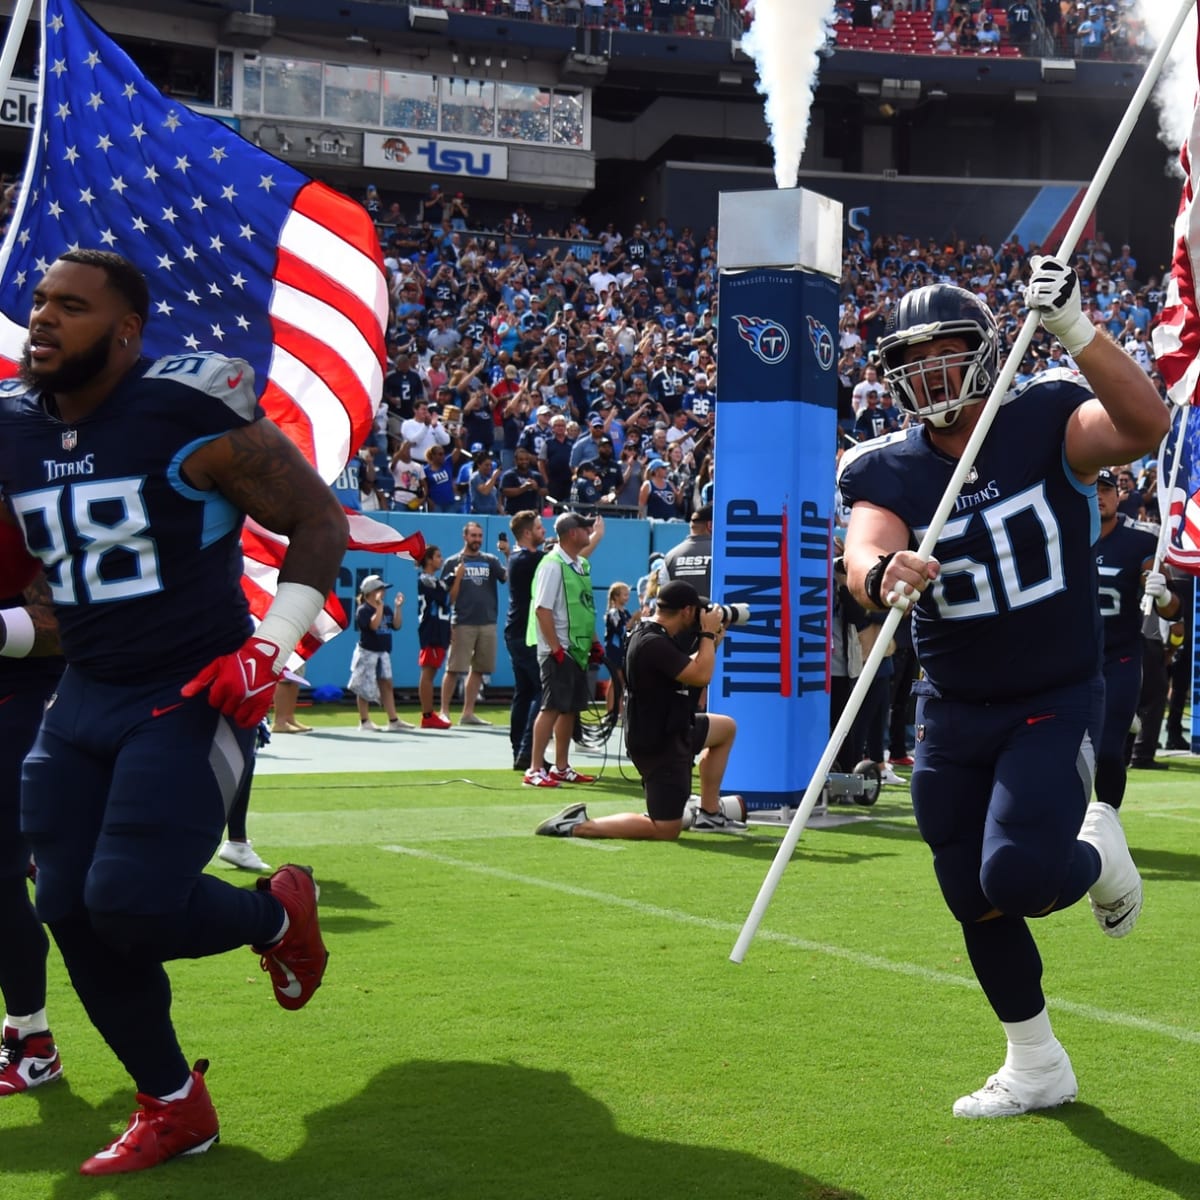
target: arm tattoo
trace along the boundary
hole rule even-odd
[[[331,589],[347,545],[347,522],[338,500],[292,442],[265,418],[235,431],[211,444],[215,454],[203,464],[216,488],[238,508],[264,527],[289,538],[290,543],[279,577],[281,582],[300,582],[326,593]]]
[[[54,613],[49,586],[44,574],[39,570],[35,580],[23,591],[23,599],[34,626],[34,644],[30,654],[34,657],[57,655],[62,653],[57,622]]]

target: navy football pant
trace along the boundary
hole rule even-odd
[[[20,784],[22,763],[35,738],[43,713],[45,701],[53,690],[53,681],[23,682],[17,687],[0,686],[0,928],[3,932],[0,948],[0,990],[8,1013],[19,1016],[35,1013],[46,1005],[46,963],[49,941],[29,897],[27,878],[31,849],[20,829]]]
[[[1105,707],[1103,730],[1097,749],[1095,790],[1097,799],[1119,809],[1125,792],[1127,772],[1125,763],[1126,749],[1141,690],[1142,662],[1141,654],[1136,650],[1131,654],[1106,660],[1104,665]]]
[[[1094,848],[1076,840],[1091,793],[1094,767],[1092,746],[1102,720],[1103,684],[1098,680],[1044,694],[1034,699],[985,705],[956,702],[929,696],[918,683],[918,740],[912,784],[913,805],[920,833],[932,849],[936,875],[949,910],[960,921],[972,967],[999,1020],[1014,1023],[1034,1017],[1045,1004],[1041,986],[1042,963],[1026,920],[1078,902],[1099,875],[1100,862]]]
[[[247,891],[202,873],[222,838],[227,814],[251,754],[255,731],[238,729],[208,705],[204,695],[182,702],[178,682],[130,687],[97,683],[68,668],[23,770],[21,821],[38,863],[36,907],[60,947],[73,984],[94,1023],[144,1093],[161,1096],[182,1086],[189,1072],[170,1022],[170,987],[162,963],[171,959],[202,957],[248,944],[272,941],[283,922],[283,906],[266,892]]]

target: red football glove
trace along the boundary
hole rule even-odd
[[[280,649],[273,641],[253,635],[236,651],[213,660],[181,689],[181,695],[189,698],[208,688],[208,702],[243,728],[252,729],[265,717],[271,706],[275,687],[282,675],[283,663],[279,663]]]
[[[561,646],[560,646],[551,652],[551,654],[556,663],[561,665],[565,660],[566,654],[565,649]]]
[[[593,666],[603,665],[605,661],[605,653],[603,645],[598,641],[593,641],[589,656],[589,664]]]

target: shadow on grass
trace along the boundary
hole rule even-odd
[[[525,1200],[529,1197],[569,1197],[573,1200],[623,1200],[652,1193],[660,1200],[707,1196],[731,1200],[786,1197],[790,1200],[862,1200],[856,1194],[742,1152],[630,1136],[617,1130],[611,1112],[562,1073],[501,1064],[417,1061],[384,1069],[351,1101],[315,1112],[307,1119],[307,1141],[283,1162],[269,1161],[252,1148],[231,1144],[239,1134],[227,1125],[224,1142],[202,1157],[181,1160],[145,1173],[107,1178],[102,1185],[106,1197],[211,1200],[214,1194],[260,1197],[326,1197],[344,1200],[406,1195],[427,1200]],[[94,1111],[63,1089],[45,1089],[41,1124],[0,1134],[4,1173],[57,1171],[51,1195],[57,1200],[96,1197],[99,1183],[76,1175],[77,1164],[103,1141],[107,1122],[117,1129],[128,1111],[117,1097]]]
[[[765,863],[771,861],[779,850],[780,837],[749,834],[730,835],[702,834],[690,836],[686,833],[680,837],[678,845],[685,849],[720,853],[729,858],[741,858]],[[874,853],[861,853],[839,850],[832,852],[816,848],[815,844],[802,837],[795,851],[795,856],[813,862],[841,865],[847,865],[893,856],[884,852]]]
[[[1160,1140],[1115,1122],[1094,1106],[1076,1103],[1039,1115],[1061,1123],[1080,1141],[1106,1156],[1115,1168],[1135,1180],[1142,1181],[1182,1200],[1200,1200],[1200,1164],[1180,1157],[1171,1147]]]
[[[1166,881],[1178,880],[1189,881],[1200,879],[1200,856],[1177,853],[1172,851],[1139,847],[1136,843],[1130,847],[1134,860],[1143,879]]]

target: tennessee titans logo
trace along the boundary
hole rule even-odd
[[[779,323],[763,318],[735,315],[734,319],[737,324],[740,335],[749,345],[754,355],[767,365],[777,365],[785,359],[790,349],[790,339],[788,333]]]
[[[834,343],[832,335],[827,327],[812,316],[808,316],[807,320],[809,335],[818,363],[822,370],[828,370],[833,366],[835,359]]]

